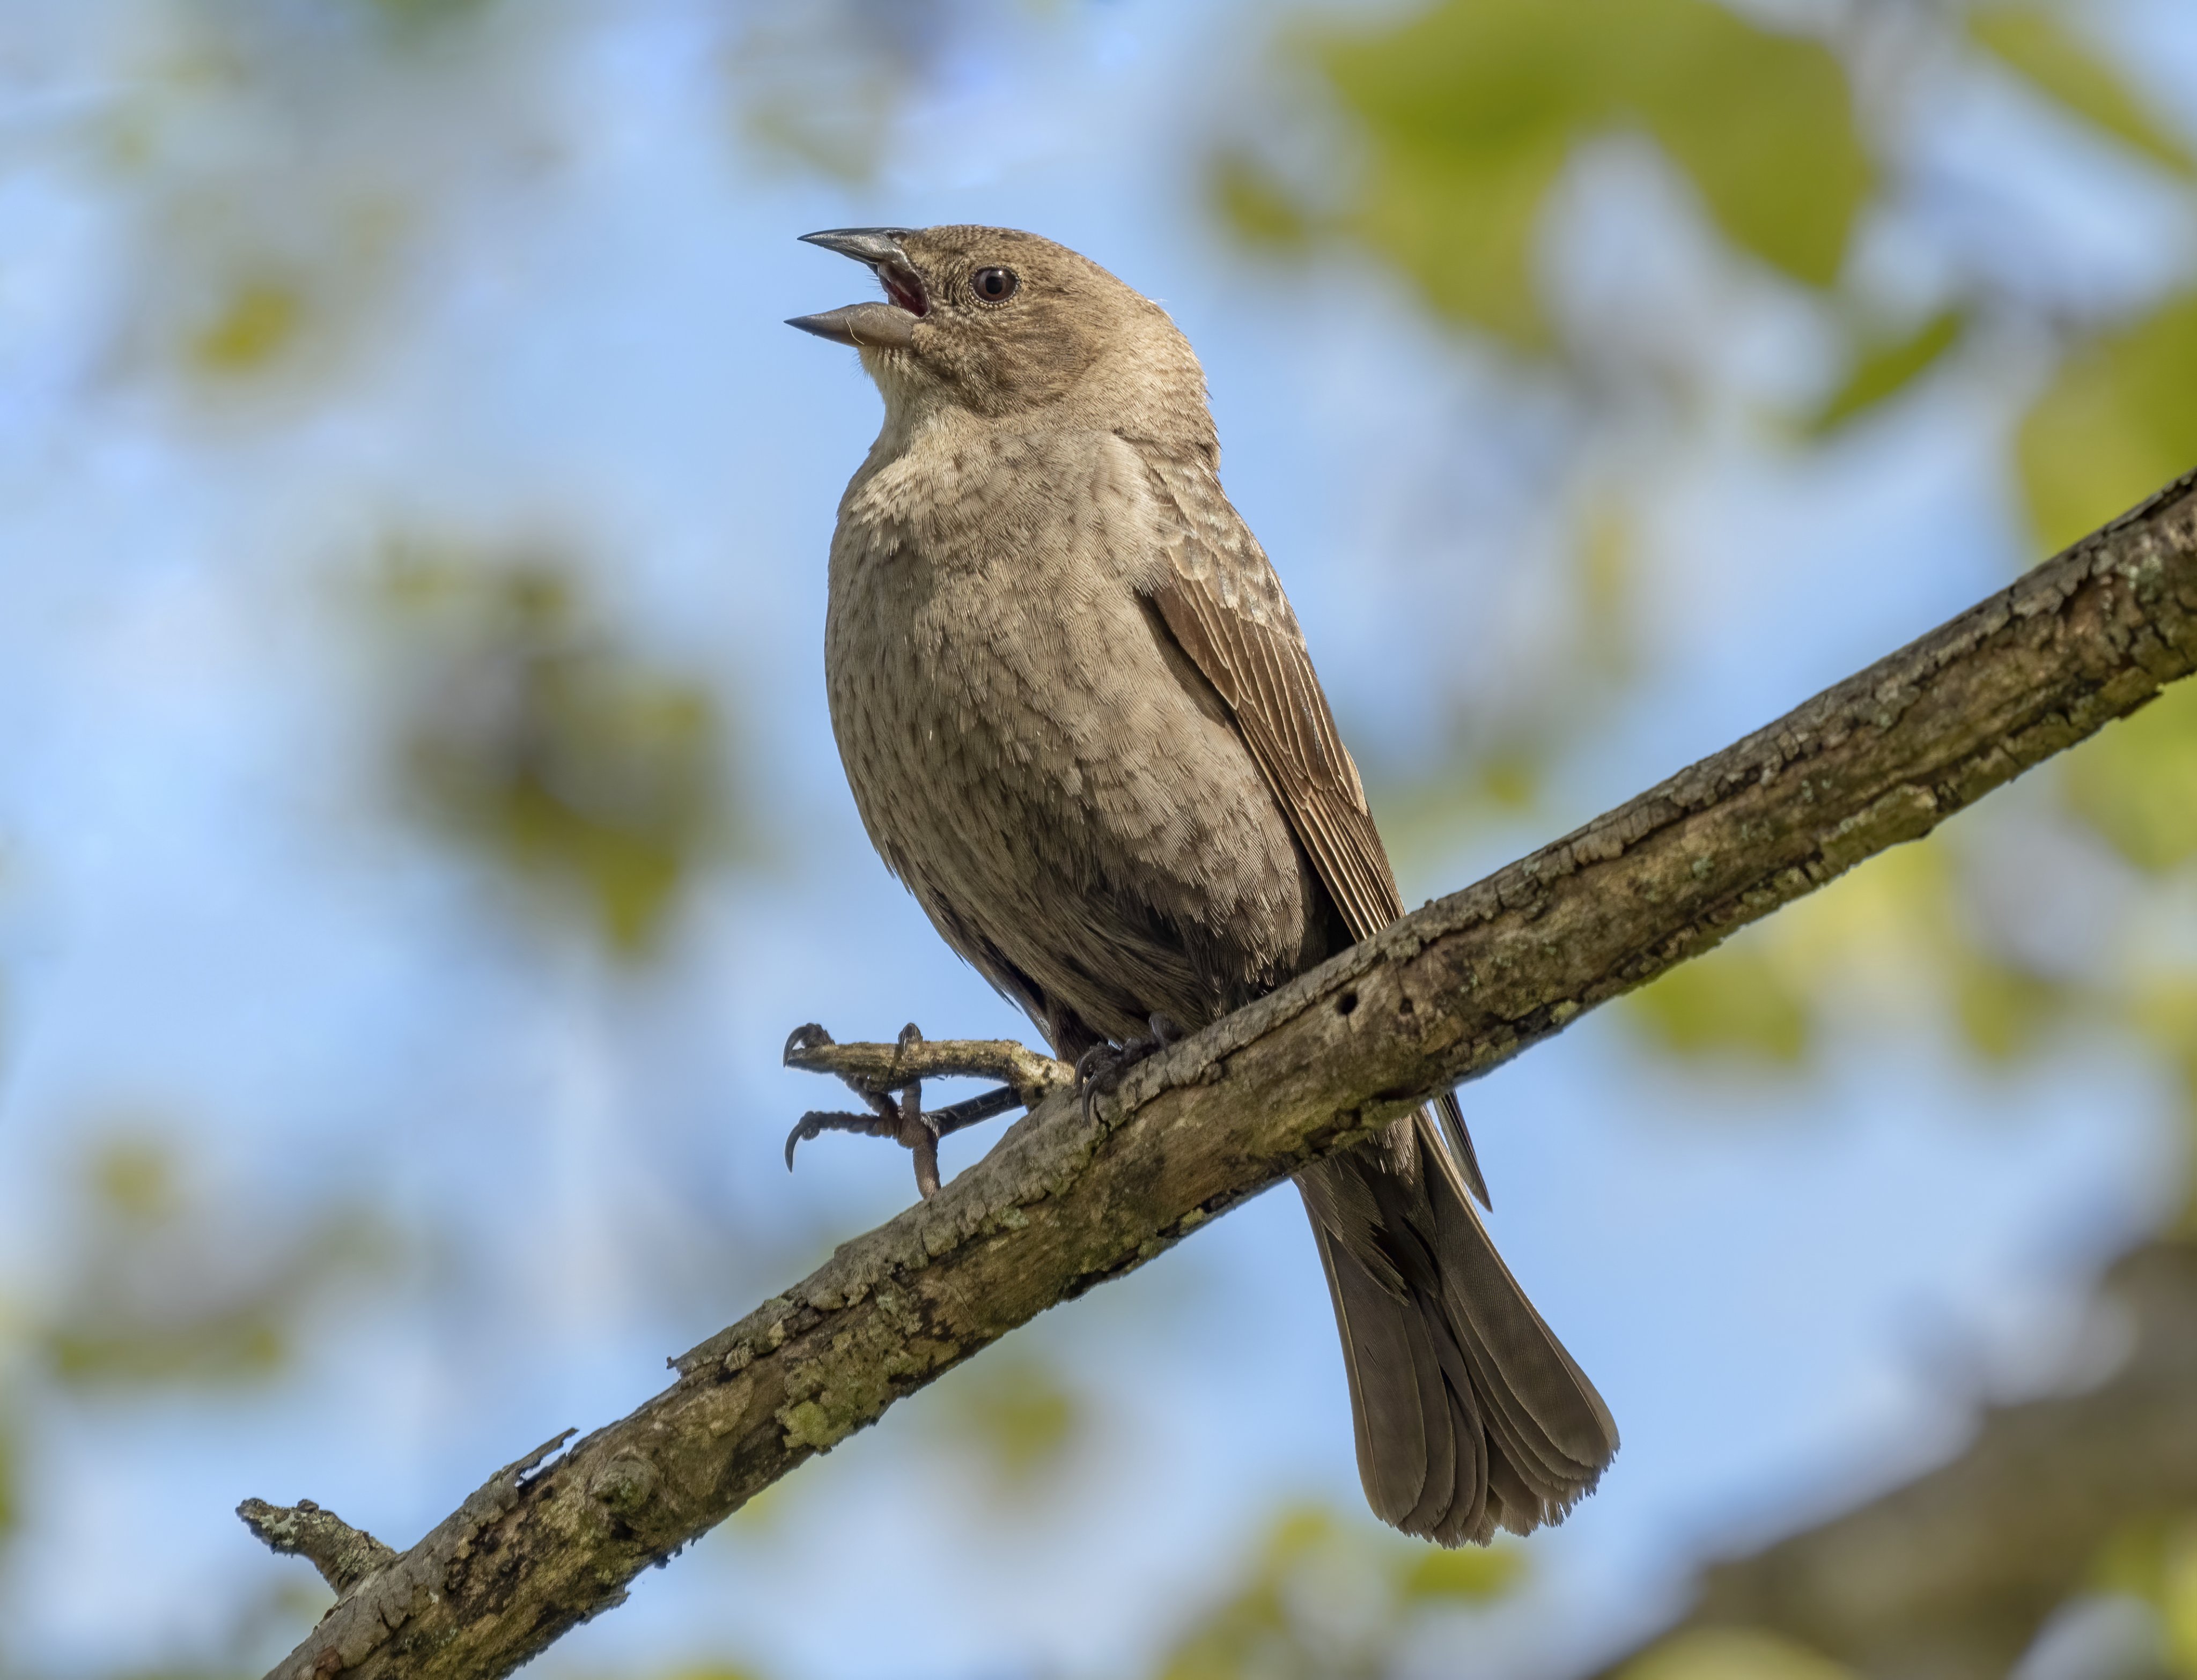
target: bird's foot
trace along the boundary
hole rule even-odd
[[[1085,1121],[1089,1122],[1097,1095],[1114,1093],[1129,1069],[1183,1039],[1184,1030],[1167,1015],[1155,1012],[1148,1017],[1151,1036],[1131,1040],[1119,1045],[1103,1043],[1093,1046],[1079,1058],[1075,1069]]]
[[[786,1042],[785,1064],[808,1071],[836,1075],[868,1105],[868,1114],[815,1111],[804,1115],[788,1136],[785,1153],[790,1171],[797,1144],[831,1130],[891,1139],[911,1150],[919,1194],[927,1200],[938,1190],[937,1144],[942,1137],[1017,1107],[1033,1107],[1049,1093],[1073,1084],[1076,1075],[1064,1065],[1009,1040],[928,1042],[912,1022],[892,1044],[836,1044],[821,1027],[812,1023],[796,1029]],[[931,1113],[922,1108],[921,1082],[924,1078],[956,1075],[990,1076],[1006,1081],[1000,1088]]]
[[[924,1115],[920,1077],[911,1077],[897,1086],[898,1101],[887,1089],[872,1089],[850,1077],[845,1081],[870,1105],[870,1114],[810,1111],[793,1127],[785,1144],[785,1160],[791,1172],[797,1144],[829,1130],[892,1139],[912,1151],[919,1193],[926,1201],[940,1189],[936,1149],[942,1134],[938,1118]],[[800,1028],[789,1040],[785,1059],[795,1065],[796,1051],[833,1048],[820,1027]],[[904,1028],[894,1047],[905,1052],[923,1044],[919,1030],[913,1022]]]

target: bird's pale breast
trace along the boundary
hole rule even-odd
[[[1011,994],[1028,985],[1073,1008],[1088,1027],[1117,1039],[1141,1032],[1154,1010],[1195,1027],[1325,956],[1331,936],[1321,889],[1224,706],[1169,638],[1140,591],[1156,564],[1156,509],[1141,462],[1129,445],[1104,432],[1006,433],[971,426],[934,430],[890,459],[874,455],[849,488],[832,550],[826,658],[833,724],[853,792],[872,841],[952,944]]]

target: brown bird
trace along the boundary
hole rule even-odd
[[[1267,557],[1223,492],[1202,368],[1165,311],[1082,256],[1030,233],[973,226],[821,231],[806,240],[871,266],[888,296],[790,323],[857,350],[885,401],[883,430],[842,498],[831,554],[826,657],[832,721],[867,834],[948,942],[1031,1017],[1063,1060],[1132,1058],[1175,1024],[1194,1031],[1381,929],[1402,913],[1393,872],[1290,605]],[[1298,1175],[1342,1331],[1364,1489],[1378,1516],[1449,1545],[1555,1522],[1593,1487],[1619,1444],[1607,1407],[1509,1274],[1471,1202],[1486,1196],[1453,1094]]]

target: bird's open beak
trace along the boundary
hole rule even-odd
[[[855,347],[907,349],[912,344],[914,322],[928,313],[930,304],[923,281],[900,243],[912,229],[874,227],[821,231],[801,236],[803,240],[870,265],[883,284],[891,301],[856,304],[820,314],[789,319],[787,324],[833,341]]]

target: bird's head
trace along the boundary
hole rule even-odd
[[[882,282],[887,298],[793,319],[789,325],[855,348],[885,397],[890,421],[954,408],[985,419],[1010,420],[1052,410],[1047,419],[1210,453],[1213,436],[1201,369],[1188,344],[1162,309],[1079,253],[1033,234],[980,226],[942,226],[922,230],[888,228],[840,229],[803,235],[808,241],[867,264]]]

